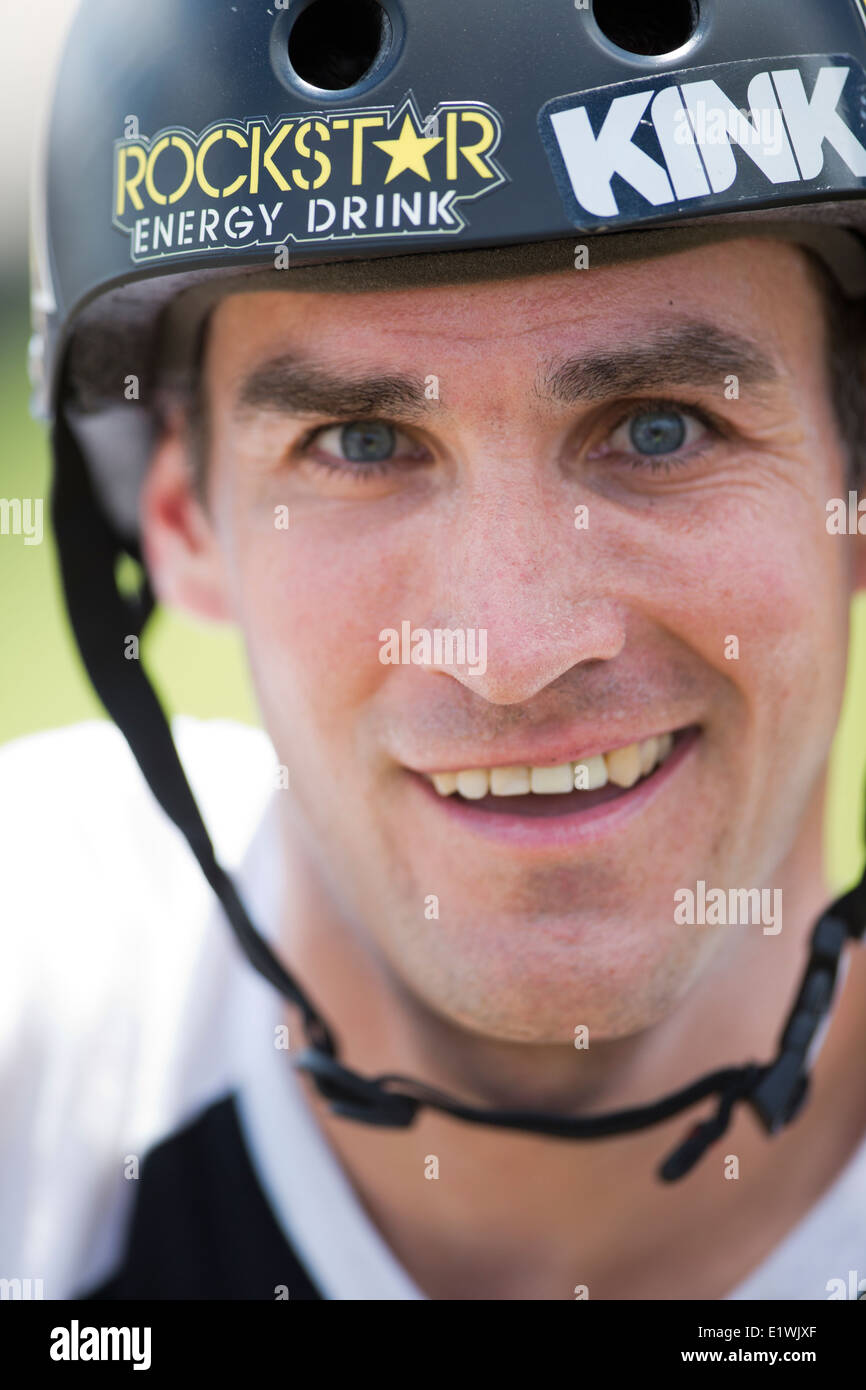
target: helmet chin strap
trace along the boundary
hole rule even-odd
[[[716,1071],[652,1103],[584,1118],[517,1109],[485,1109],[471,1106],[427,1085],[396,1074],[365,1078],[340,1063],[336,1056],[312,1042],[295,1061],[295,1066],[309,1073],[335,1113],[373,1124],[396,1127],[409,1126],[422,1105],[473,1123],[563,1138],[598,1139],[633,1132],[664,1121],[711,1095],[719,1097],[714,1115],[694,1126],[659,1168],[659,1176],[668,1183],[686,1175],[711,1145],[727,1131],[736,1102],[748,1101],[769,1134],[775,1133],[796,1117],[808,1094],[810,1054],[820,1026],[830,1009],[842,950],[848,940],[862,937],[866,915],[863,879],[857,888],[836,901],[820,918],[813,931],[805,971],[795,1000],[781,1034],[775,1059],[769,1064],[752,1063]]]
[[[98,505],[83,453],[61,409],[54,427],[56,465],[52,512],[69,617],[89,676],[106,709],[123,733],[158,803],[184,836],[223,909],[243,951],[254,968],[301,1012],[307,1045],[294,1064],[308,1074],[336,1114],[371,1124],[402,1129],[410,1125],[423,1105],[471,1123],[570,1139],[598,1139],[636,1131],[667,1120],[712,1095],[718,1098],[715,1112],[692,1128],[658,1170],[662,1180],[671,1182],[688,1174],[710,1145],[726,1133],[735,1104],[747,1101],[771,1135],[793,1120],[806,1099],[814,1043],[831,1006],[841,953],[847,941],[860,939],[866,929],[866,870],[858,885],[828,908],[814,927],[802,982],[783,1029],[774,1060],[718,1070],[650,1104],[586,1117],[552,1114],[530,1110],[477,1108],[420,1082],[397,1075],[365,1077],[340,1062],[336,1038],[305,991],[294,980],[253,925],[229,875],[219,863],[177,753],[167,719],[139,661],[128,661],[123,653],[129,635],[140,635],[155,603],[147,581],[134,599],[120,595],[114,577],[119,558],[135,549],[120,542]]]

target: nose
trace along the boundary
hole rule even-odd
[[[434,581],[429,592],[436,595],[436,627],[465,630],[467,652],[475,631],[474,653],[485,660],[432,663],[431,670],[448,675],[492,704],[508,705],[528,701],[573,667],[589,661],[613,660],[625,644],[627,604],[612,591],[611,558],[587,529],[575,529],[574,489],[536,482],[497,489],[495,497],[477,492],[461,507],[459,518],[437,539]]]

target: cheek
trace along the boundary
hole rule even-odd
[[[747,489],[734,489],[693,504],[687,525],[672,544],[651,598],[657,621],[674,625],[677,636],[723,677],[731,696],[738,696],[751,728],[752,756],[769,758],[801,746],[812,771],[829,746],[838,716],[846,671],[850,593],[844,539],[827,535],[824,497],[770,481]]]
[[[246,640],[250,662],[261,701],[285,728],[288,711],[303,719],[303,728],[333,730],[340,719],[372,698],[390,670],[378,661],[380,631],[401,611],[401,595],[409,584],[412,565],[400,550],[392,551],[382,533],[368,536],[330,517],[319,520],[293,519],[290,511],[288,530],[275,529],[272,512],[253,524],[243,520],[235,531],[232,581],[235,613]]]

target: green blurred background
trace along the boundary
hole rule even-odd
[[[85,677],[66,623],[59,590],[53,542],[48,534],[42,546],[25,546],[21,537],[0,537],[0,734],[0,743],[37,730],[104,714]],[[172,712],[235,717],[251,723],[258,722],[237,637],[226,628],[195,623],[160,610],[150,627],[142,652]],[[47,429],[29,417],[26,353],[29,332],[27,290],[23,267],[0,286],[0,448],[0,498],[44,498],[47,533],[50,489]]]
[[[45,430],[29,418],[26,349],[29,336],[26,231],[26,206],[32,151],[53,67],[75,0],[0,0],[0,127],[3,131],[4,188],[14,191],[0,206],[0,498],[44,497],[47,530],[49,463]],[[47,534],[44,545],[26,547],[21,537],[0,537],[0,744],[35,731],[104,715],[88,686],[64,618],[51,539]],[[231,632],[191,623],[175,615],[159,614],[153,623],[142,653],[171,712],[258,722],[238,641]],[[862,862],[863,784],[866,773],[866,599],[863,595],[854,605],[852,657],[844,713],[834,747],[826,837],[828,870],[836,887],[850,883]]]
[[[29,333],[27,236],[29,188],[44,111],[60,49],[78,0],[0,0],[0,111],[4,198],[0,204],[0,498],[44,498],[47,530],[50,488],[47,431],[30,419],[26,358]],[[24,546],[22,537],[0,536],[0,744],[39,729],[104,715],[87,682],[66,623],[59,592],[53,543],[48,535],[43,546]],[[231,632],[160,613],[152,623],[142,651],[171,712],[234,717],[253,724],[258,722],[241,655],[240,643]]]

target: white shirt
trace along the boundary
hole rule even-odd
[[[252,1165],[280,1228],[325,1299],[408,1300],[424,1298],[368,1218],[314,1117],[285,1052],[274,1046],[274,1028],[284,1022],[281,997],[246,962],[184,841],[154,802],[119,732],[111,724],[94,722],[24,739],[0,751],[0,1279],[39,1280],[42,1297],[61,1300],[108,1277],[120,1256],[135,1183],[124,1179],[123,1160],[134,1162],[217,1097],[232,1088]],[[256,926],[274,941],[283,889],[276,832],[275,754],[264,734],[233,723],[184,719],[174,726],[181,755],[221,860],[235,875]],[[767,1259],[727,1296],[731,1299],[826,1299],[866,1283],[866,1138],[836,1181]]]

